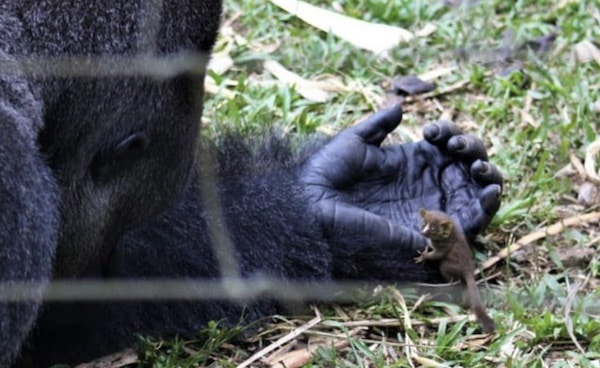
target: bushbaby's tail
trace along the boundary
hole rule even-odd
[[[485,332],[490,333],[494,332],[496,327],[495,323],[487,313],[482,303],[480,298],[479,291],[476,285],[473,276],[466,278],[465,282],[469,296],[471,304],[471,309],[474,313],[479,324]]]

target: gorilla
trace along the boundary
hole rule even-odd
[[[231,137],[217,144],[199,138],[205,68],[219,28],[221,0],[83,0],[6,0],[0,3],[0,202],[0,366],[45,366],[55,363],[78,363],[132,344],[137,333],[159,336],[167,334],[192,335],[210,320],[247,321],[282,311],[285,303],[256,297],[240,301],[214,300],[44,301],[48,285],[61,280],[136,280],[159,279],[205,280],[264,277],[311,282],[338,280],[438,281],[436,270],[413,262],[414,256],[427,245],[418,232],[418,208],[439,209],[453,215],[471,239],[487,227],[499,207],[502,179],[498,169],[489,163],[482,142],[444,121],[424,128],[424,141],[382,146],[383,139],[401,122],[402,110],[398,105],[381,111],[327,141],[308,144],[297,151],[281,137]]]

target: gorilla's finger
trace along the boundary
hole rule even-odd
[[[469,202],[466,208],[457,213],[466,236],[472,239],[482,232],[489,224],[500,206],[501,198],[501,187],[495,183],[484,188],[479,195],[479,197],[472,198]]]
[[[416,230],[391,221],[384,217],[347,203],[330,200],[320,203],[321,213],[323,217],[323,223],[333,232],[333,236],[344,238],[350,240],[354,243],[371,244],[376,249],[383,247],[387,248],[391,247],[405,250],[414,251],[424,250],[427,245],[427,240]]]
[[[428,142],[437,146],[445,150],[447,145],[448,140],[454,136],[463,134],[458,126],[451,122],[446,120],[442,120],[435,123],[424,126],[423,133],[424,137]]]
[[[471,162],[477,160],[487,161],[488,159],[486,148],[481,140],[474,136],[470,135],[459,135],[449,138],[447,146],[448,150],[458,157]]]
[[[399,104],[379,111],[372,115],[364,121],[348,129],[349,132],[356,134],[370,144],[379,145],[384,140],[386,136],[398,126],[402,119],[402,106]]]
[[[491,219],[498,210],[500,206],[501,200],[501,194],[502,190],[500,185],[496,184],[491,184],[484,188],[479,197],[479,201],[482,209]]]
[[[471,175],[475,181],[484,186],[492,184],[498,184],[502,189],[503,183],[503,177],[499,169],[494,165],[486,161],[476,160],[472,165],[470,171]]]

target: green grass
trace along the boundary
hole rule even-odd
[[[439,90],[459,81],[469,81],[464,87],[434,98],[405,103],[406,114],[400,132],[419,132],[423,124],[440,118],[442,110],[467,131],[484,139],[494,164],[499,166],[507,178],[502,207],[485,235],[486,251],[478,255],[478,261],[486,259],[518,238],[560,220],[561,213],[578,214],[595,210],[573,203],[580,177],[556,178],[555,174],[570,162],[569,154],[583,160],[586,146],[598,138],[600,112],[594,112],[591,105],[600,99],[600,66],[594,62],[578,63],[571,57],[575,43],[600,40],[600,3],[592,1],[464,1],[462,6],[448,7],[441,1],[386,0],[341,0],[336,3],[349,15],[372,22],[385,23],[416,31],[431,23],[437,27],[435,33],[400,45],[385,56],[376,56],[311,27],[265,0],[228,1],[223,19],[245,42],[236,41],[230,34],[222,37],[216,51],[228,50],[235,63],[224,75],[212,75],[219,86],[235,93],[232,99],[220,93],[206,97],[205,133],[214,137],[230,129],[255,134],[277,127],[291,136],[303,136],[317,131],[336,132],[378,108],[376,96],[384,99],[390,78],[397,75],[416,75],[445,66],[457,66],[458,70],[437,80]],[[485,272],[490,278],[490,313],[499,326],[497,334],[488,340],[476,334],[476,323],[450,317],[466,313],[454,304],[441,301],[422,301],[408,289],[400,301],[395,291],[385,291],[378,299],[343,307],[320,307],[326,322],[299,337],[298,341],[336,336],[333,341],[346,340],[348,346],[336,349],[327,344],[318,348],[304,367],[406,367],[424,358],[447,367],[599,367],[600,361],[600,259],[596,254],[575,266],[563,264],[562,249],[598,249],[598,227],[581,225],[540,240]],[[194,342],[142,340],[141,366],[169,367],[234,366],[250,356],[263,344],[270,343],[268,331],[242,342],[231,338],[238,333],[211,324]],[[303,98],[293,87],[257,83],[275,79],[261,67],[263,60],[275,60],[308,80],[318,80],[327,75],[355,88],[337,94],[325,104]],[[502,47],[516,46],[554,31],[560,35],[547,53],[516,52],[509,64],[502,63]],[[270,327],[273,335],[285,333],[313,316],[283,321]],[[397,320],[385,326],[367,325],[355,334],[346,322]],[[499,70],[516,63],[522,64],[521,71],[502,78]],[[330,1],[312,2],[327,9],[333,7]],[[513,38],[507,43],[503,34],[510,29]],[[585,351],[577,350],[572,334]],[[531,117],[524,120],[523,109]],[[405,316],[413,323],[408,327]],[[578,284],[578,291],[569,293]]]

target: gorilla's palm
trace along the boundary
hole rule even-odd
[[[380,147],[381,142],[400,122],[402,115],[401,106],[395,106],[375,114],[365,121],[342,132],[308,160],[302,177],[307,186],[307,191],[329,235],[360,243],[365,242],[417,250],[425,248],[426,241],[418,232],[418,211],[420,207],[445,211],[457,219],[468,235],[472,236],[480,232],[487,226],[499,207],[502,178],[497,168],[487,162],[487,154],[481,141],[472,136],[464,135],[453,123],[441,122],[424,128],[425,141]]]

